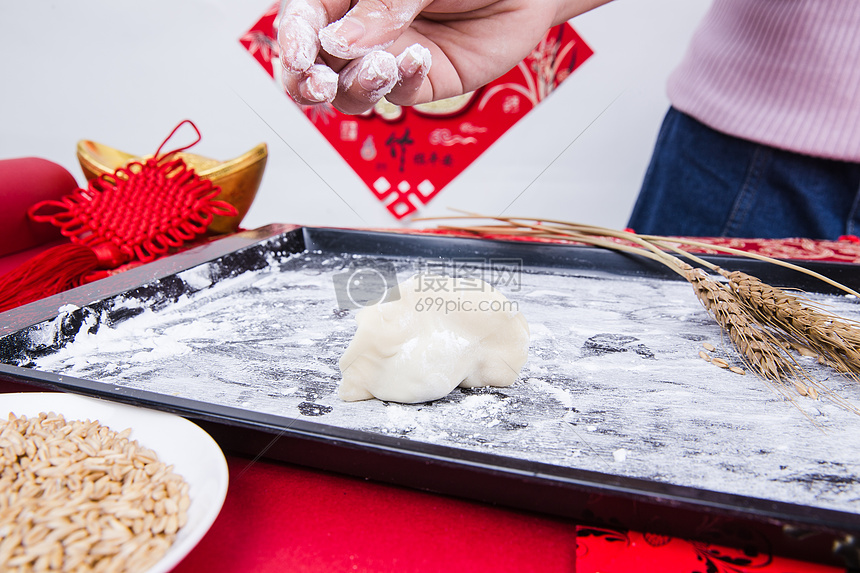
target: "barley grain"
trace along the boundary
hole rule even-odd
[[[155,453],[129,440],[130,430],[116,432],[94,421],[67,421],[60,415],[46,412],[31,418],[10,413],[6,421],[0,422],[0,538],[0,570],[44,571],[138,571],[148,568],[160,558],[172,543],[178,530],[187,522],[188,484],[168,466],[158,460]],[[161,492],[160,517],[152,513],[154,506],[146,507],[154,492]],[[179,494],[165,497],[165,491]]]

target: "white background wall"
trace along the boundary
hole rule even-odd
[[[361,227],[399,227],[410,223],[397,222],[238,42],[271,4],[270,0],[150,0],[142,3],[125,0],[25,1],[0,0],[0,159],[35,155],[61,163],[83,184],[83,178],[74,153],[78,139],[94,140],[133,153],[151,153],[178,122],[189,117],[199,126],[204,140],[191,151],[218,159],[233,158],[260,142],[269,143],[270,159],[259,194],[243,225],[249,229],[272,222]],[[557,218],[619,228],[625,225],[645,170],[659,125],[668,105],[664,88],[666,78],[678,60],[710,0],[618,0],[572,21],[572,25],[596,53],[552,95],[494,144],[488,151],[440,193],[420,214],[443,215],[449,206],[488,213]]]

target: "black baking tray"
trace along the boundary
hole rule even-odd
[[[28,368],[26,339],[29,327],[56,318],[60,306],[94,307],[117,295],[140,294],[156,305],[181,296],[182,283],[176,273],[213,261],[221,278],[265,267],[272,250],[280,254],[306,252],[385,256],[389,257],[517,259],[532,268],[593,270],[621,277],[653,277],[678,281],[678,277],[652,260],[590,247],[419,234],[272,225],[253,231],[243,232],[49,298],[0,314],[0,380],[82,394],[183,415],[204,427],[226,451],[254,458],[272,459],[573,520],[588,525],[633,529],[734,546],[754,547],[756,551],[844,566],[857,566],[858,549],[855,540],[860,533],[860,516],[853,513],[774,501],[520,459],[328,425],[310,417],[273,415]],[[835,292],[831,287],[804,274],[745,258],[709,256],[709,260],[735,270],[742,270],[773,283],[821,293]],[[803,266],[860,290],[860,275],[855,265],[804,261]],[[70,333],[81,326],[72,324]]]

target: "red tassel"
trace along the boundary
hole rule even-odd
[[[100,267],[99,258],[92,248],[73,243],[55,247],[41,253],[0,278],[0,313],[16,307],[81,285],[85,277]]]

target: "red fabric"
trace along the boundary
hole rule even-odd
[[[575,524],[439,496],[291,466],[230,457],[230,488],[224,507],[209,533],[184,561],[174,569],[174,573],[187,573],[204,571],[237,572],[399,571],[461,571],[528,572],[575,571]]]
[[[287,465],[228,457],[230,484],[227,498],[218,519],[203,540],[172,573],[191,573],[204,571],[265,573],[351,571],[376,572],[461,572],[670,573],[841,573],[842,569],[760,554],[754,556],[739,550],[644,533],[601,530],[579,526],[569,521],[548,518]]]
[[[713,247],[723,247],[745,252],[781,259],[812,260],[828,262],[860,263],[860,240],[852,236],[842,236],[839,241],[817,240],[802,238],[770,239],[714,237],[693,239],[703,246],[677,245],[689,253],[714,254],[726,254],[726,252]],[[475,233],[437,228],[399,231],[411,233],[475,237]],[[530,241],[552,243],[561,243],[566,241],[551,239],[535,238],[500,234],[483,237],[504,240]]]
[[[47,223],[36,223],[29,220],[27,210],[38,201],[57,199],[77,189],[77,183],[72,175],[63,167],[47,160],[33,157],[0,160],[0,203],[3,223],[0,227],[0,257],[42,245],[60,238],[60,232]]]
[[[820,241],[802,238],[780,239],[748,239],[726,238],[705,238],[698,241],[716,246],[728,247],[749,253],[763,255],[774,258],[787,259],[812,260],[835,262],[860,263],[860,243],[846,239],[837,241]],[[686,248],[691,252],[715,254],[721,254],[719,250],[704,248]]]
[[[739,550],[656,535],[582,527],[577,527],[577,573],[629,573],[634,572],[691,573],[707,571],[713,573],[840,573],[842,569],[790,560],[759,553],[750,553]]]

